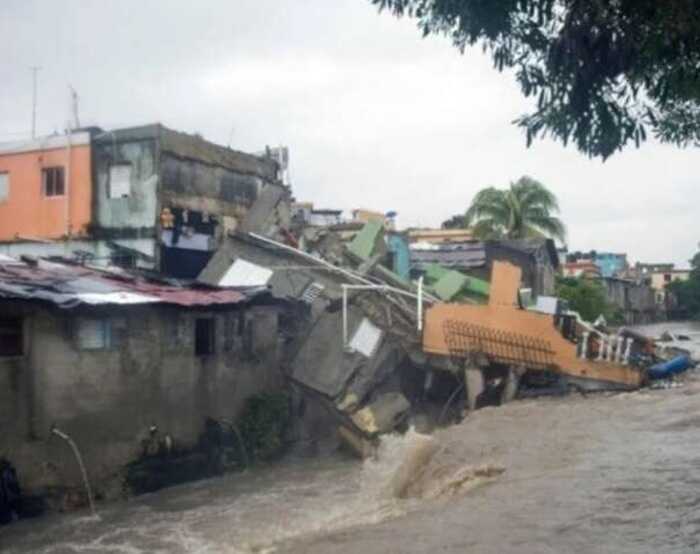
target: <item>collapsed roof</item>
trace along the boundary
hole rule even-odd
[[[22,261],[3,257],[0,261],[0,298],[40,301],[47,302],[61,308],[74,308],[79,306],[151,304],[166,304],[190,307],[235,304],[247,301],[259,291],[251,290],[246,291],[198,286],[186,286],[169,283],[121,270],[105,270],[68,263],[38,259]]]

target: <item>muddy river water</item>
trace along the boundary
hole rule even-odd
[[[0,529],[0,553],[242,553],[261,552],[324,553],[550,553],[695,553],[700,551],[700,375],[691,374],[683,387],[627,393],[521,400],[503,407],[485,408],[467,417],[463,423],[427,437],[411,432],[385,440],[378,459],[362,463],[335,456],[289,459],[277,465],[176,487],[123,502],[98,506],[98,521],[76,513],[23,521]]]

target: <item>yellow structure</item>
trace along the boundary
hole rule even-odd
[[[372,221],[377,221],[381,222],[385,229],[389,231],[394,231],[394,219],[385,215],[384,213],[365,209],[356,209],[352,210],[353,222],[358,223],[368,223]]]
[[[408,235],[410,243],[421,242],[433,243],[437,244],[448,243],[466,242],[474,239],[470,230],[466,229],[413,229],[408,231]]]
[[[641,384],[643,376],[639,370],[628,365],[602,360],[592,360],[579,355],[576,344],[566,339],[555,325],[554,316],[522,309],[518,306],[517,297],[521,281],[521,270],[517,266],[504,262],[495,261],[493,265],[489,305],[449,304],[444,302],[427,309],[423,337],[423,352],[454,357],[480,355],[502,364],[529,369],[554,371],[578,379],[597,381],[627,388],[638,388]]]

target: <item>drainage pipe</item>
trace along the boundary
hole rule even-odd
[[[97,516],[96,512],[93,495],[83,460],[77,445],[69,435],[62,431],[54,425],[50,428],[50,432],[64,440],[70,445],[78,464],[81,472],[91,511],[93,516]]]

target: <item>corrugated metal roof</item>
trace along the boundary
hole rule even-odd
[[[240,303],[247,300],[250,296],[236,290],[201,287],[181,286],[168,284],[125,272],[112,272],[68,264],[40,261],[36,264],[0,262],[0,297],[45,301],[64,308],[71,308],[81,305],[121,305],[159,303],[186,306],[204,306]]]
[[[483,267],[487,262],[485,248],[483,243],[473,243],[473,244],[454,246],[442,246],[437,249],[423,250],[411,249],[410,253],[412,266],[424,267],[429,264],[438,264],[446,267],[455,268],[470,268]]]
[[[237,258],[222,277],[218,284],[223,287],[235,287],[266,286],[273,274],[272,270],[247,261],[241,258]]]

